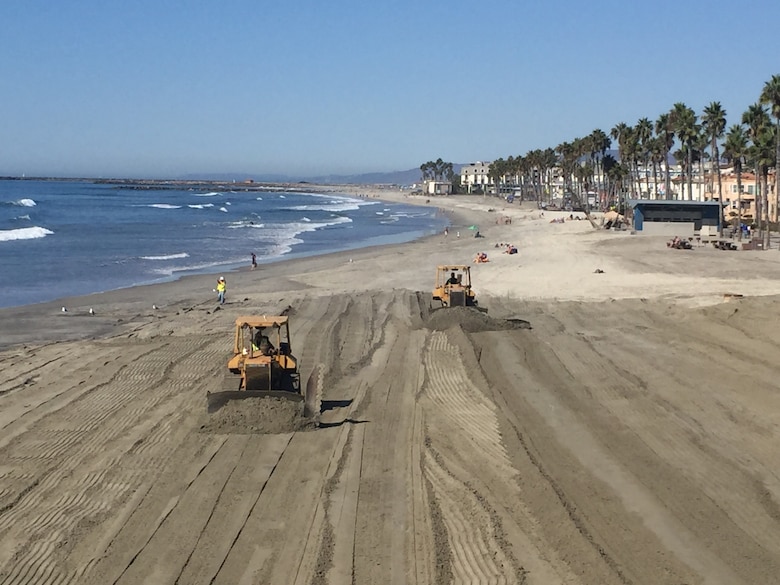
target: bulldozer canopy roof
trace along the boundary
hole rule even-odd
[[[236,319],[236,325],[239,326],[247,325],[254,328],[261,328],[274,326],[278,327],[284,325],[288,320],[288,316],[270,316],[263,315],[259,316],[241,316]]]
[[[441,265],[436,268],[440,271],[465,271],[470,269],[470,266],[464,265]]]

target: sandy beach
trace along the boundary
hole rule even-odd
[[[596,229],[584,220],[550,221],[567,214],[481,197],[419,197],[376,187],[338,187],[344,193],[438,207],[453,219],[449,232],[413,242],[279,262],[227,274],[228,302],[220,307],[212,290],[219,273],[0,311],[0,584],[236,584],[447,583],[610,584],[748,584],[777,582],[780,574],[780,365],[780,252],[721,251],[709,246],[669,250],[664,238]],[[236,316],[284,312],[290,315],[294,352],[301,361],[302,379],[321,367],[324,391],[320,427],[288,432],[221,432],[209,423],[204,397],[222,384]],[[431,310],[431,291],[437,264],[471,263],[474,288],[486,315],[455,309]],[[527,321],[531,328],[506,327],[507,319]],[[490,262],[472,265],[476,253],[487,252]],[[517,245],[518,255],[503,254],[506,243]]]

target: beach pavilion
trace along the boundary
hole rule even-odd
[[[722,204],[717,201],[650,200],[629,200],[628,207],[633,213],[633,221],[634,229],[638,232],[656,235],[672,236],[676,235],[683,237],[699,235],[703,237],[719,237],[722,227]]]

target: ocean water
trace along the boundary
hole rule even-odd
[[[136,189],[129,186],[82,181],[0,180],[0,307],[18,306],[137,285],[171,280],[187,274],[212,273],[250,265],[253,251],[259,263],[381,244],[405,242],[441,231],[448,221],[432,208],[390,203],[335,193],[321,194],[295,190],[217,190],[177,188]]]

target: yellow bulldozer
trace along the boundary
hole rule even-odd
[[[305,389],[301,389],[299,362],[292,351],[288,316],[265,316],[243,316],[236,318],[233,353],[227,364],[228,371],[227,384],[232,388],[207,394],[208,412],[214,412],[229,401],[259,397],[283,398],[303,403],[303,416],[314,417],[319,414],[321,377],[317,367],[310,377]]]
[[[432,294],[432,299],[440,301],[442,307],[454,307],[458,306],[469,307],[477,307],[478,303],[475,292],[472,288],[471,279],[470,266],[466,265],[441,265],[437,267],[435,287]]]

